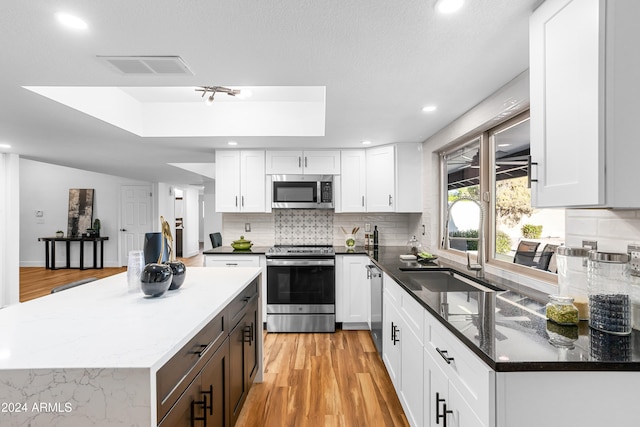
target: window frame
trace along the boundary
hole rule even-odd
[[[483,250],[485,265],[510,272],[523,275],[552,284],[557,284],[558,276],[557,274],[501,260],[495,257],[496,243],[496,174],[491,172],[495,171],[496,155],[495,136],[504,131],[530,119],[530,112],[527,110],[519,114],[495,125],[488,129],[471,134],[453,143],[441,150],[439,154],[440,166],[440,225],[439,229],[440,239],[440,249],[446,253],[457,256],[465,256],[463,251],[452,249],[444,249],[446,236],[444,236],[444,232],[448,206],[448,190],[447,157],[463,148],[479,140],[480,167],[479,180],[479,186],[480,202],[485,210]]]

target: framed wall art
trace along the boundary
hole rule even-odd
[[[69,189],[68,227],[67,236],[72,237],[76,237],[81,236],[86,233],[88,228],[92,228],[93,216],[93,211],[94,189]]]

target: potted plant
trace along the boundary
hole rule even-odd
[[[62,238],[64,236],[64,232],[61,230],[57,230],[55,234],[56,237],[58,238]]]

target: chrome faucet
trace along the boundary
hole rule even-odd
[[[475,199],[466,197],[459,198],[461,199],[456,200],[448,207],[445,228],[445,232],[443,244],[444,249],[450,249],[449,242],[451,238],[449,235],[449,226],[451,211],[455,204],[462,201],[470,201],[474,203],[478,206],[480,212],[480,216],[478,234],[478,238],[461,237],[455,238],[453,239],[469,240],[473,240],[477,241],[477,256],[476,263],[471,263],[470,255],[469,251],[466,251],[467,259],[467,269],[470,271],[475,271],[477,278],[484,279],[484,267],[485,263],[484,256],[484,248],[485,209],[481,202]]]

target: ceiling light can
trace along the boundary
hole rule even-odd
[[[464,0],[438,0],[435,5],[435,9],[440,13],[447,14],[456,12],[461,9],[464,3]]]

